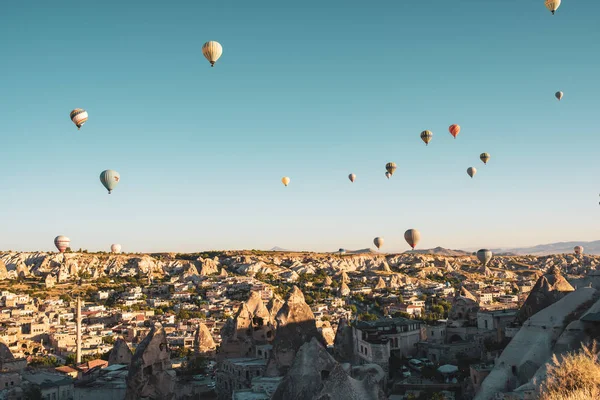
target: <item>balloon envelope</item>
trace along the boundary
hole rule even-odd
[[[560,101],[561,100],[563,96],[563,92],[560,91],[555,93],[555,97]]]
[[[472,178],[474,177],[477,172],[476,168],[472,167],[469,167],[467,170],[468,175]]]
[[[392,174],[390,172],[386,172],[385,175],[388,180]]]
[[[394,173],[397,167],[395,163],[394,162],[390,162],[386,164],[386,169],[389,174],[390,172],[390,177]]]
[[[409,229],[404,233],[404,237],[408,244],[414,249],[418,243],[420,239],[420,232],[415,229]]]
[[[374,242],[375,246],[379,249],[383,246],[384,241],[383,238],[379,237],[376,237],[373,242]]]
[[[55,246],[56,246],[60,253],[64,253],[66,249],[70,246],[70,240],[68,237],[60,235],[55,238],[54,241]]]
[[[109,195],[111,193],[113,189],[117,186],[120,180],[120,176],[119,173],[113,170],[104,170],[100,175],[100,180],[101,182],[108,191]]]
[[[455,138],[459,134],[460,130],[461,129],[459,125],[455,124],[454,124],[450,126],[449,129],[450,134]]]
[[[111,247],[111,252],[114,253],[120,253],[121,251],[121,245],[119,244],[112,244]]]
[[[70,114],[70,118],[72,121],[77,127],[79,129],[87,122],[88,118],[88,113],[84,109],[78,108],[73,110]]]
[[[425,142],[426,146],[431,141],[433,134],[431,131],[427,130],[423,131],[422,131],[420,135],[421,139]]]
[[[487,161],[489,161],[490,157],[489,153],[481,153],[480,156],[481,161],[485,163],[483,164],[487,164]]]
[[[481,263],[481,264],[485,266],[488,264],[492,257],[492,253],[490,250],[486,249],[479,249],[476,254],[478,259]]]
[[[561,3],[561,0],[545,0],[545,4],[546,8],[554,14],[554,13],[559,7]]]
[[[354,174],[349,174],[349,176],[348,177],[351,182],[354,182],[356,178],[356,175]]]
[[[202,52],[206,59],[211,63],[211,67],[214,67],[215,62],[219,59],[222,54],[223,50],[221,44],[215,41],[209,41],[204,44],[202,48]]]
[[[575,246],[574,249],[575,254],[579,255],[583,253],[584,248],[581,246]]]
[[[283,184],[287,187],[290,181],[290,178],[288,177],[283,177],[281,181],[282,181]]]

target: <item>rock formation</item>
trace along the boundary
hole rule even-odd
[[[351,293],[350,289],[347,285],[346,283],[342,283],[338,291],[339,295],[343,297],[347,296]]]
[[[313,337],[311,341],[301,346],[293,363],[272,397],[273,400],[381,400],[388,399],[381,389],[375,377],[368,373],[364,380],[358,380],[351,377],[340,364],[335,361],[317,339]]]
[[[7,268],[5,264],[1,259],[0,261],[0,280],[4,280],[8,278],[8,272]]]
[[[354,358],[353,354],[354,350],[354,344],[353,340],[352,327],[348,323],[346,319],[342,318],[339,322],[334,341],[334,355],[336,359],[340,362],[345,363],[352,363]]]
[[[379,277],[378,283],[376,284],[375,289],[375,290],[384,289],[386,288],[386,284],[382,277]]]
[[[213,351],[216,347],[216,345],[211,334],[209,330],[205,324],[201,322],[198,328],[195,333],[194,340],[194,349],[196,353],[204,353]]]
[[[0,361],[12,361],[15,359],[11,351],[6,344],[1,341],[0,342]]]
[[[567,280],[561,275],[558,267],[555,266],[550,269],[548,273],[541,276],[532,289],[527,299],[517,315],[517,322],[522,323],[535,314],[545,308],[553,304],[562,298],[567,294],[575,290]]]
[[[110,352],[108,361],[109,365],[118,364],[124,364],[129,365],[131,361],[133,355],[129,347],[123,338],[118,337],[114,344],[112,349]]]
[[[493,398],[496,393],[511,391],[528,382],[534,375],[538,369],[551,360],[554,345],[563,333],[569,317],[588,302],[594,301],[598,294],[594,288],[583,288],[563,296],[559,301],[541,310],[526,321],[518,332],[512,339],[497,360],[493,369],[482,383],[480,390],[474,400],[488,400]]]
[[[127,388],[125,400],[138,400],[142,399],[163,400],[175,400],[175,373],[171,367],[170,356],[166,335],[164,329],[160,323],[156,323],[152,328],[149,333],[138,346],[130,364],[129,371],[127,378]]]
[[[221,331],[222,342],[216,357],[220,360],[233,357],[246,357],[253,356],[256,344],[265,344],[273,340],[275,328],[274,321],[274,316],[281,306],[280,299],[273,297],[269,303],[270,308],[266,307],[261,298],[259,292],[251,292],[248,300],[241,304],[234,318],[227,321]]]
[[[304,296],[298,287],[294,286],[288,295],[286,301],[277,314],[275,318],[276,332],[270,359],[267,366],[267,370],[266,374],[269,376],[280,376],[286,373],[293,361],[297,351],[303,344],[315,338],[321,343],[325,342],[316,326],[314,315],[309,306],[306,304]]]

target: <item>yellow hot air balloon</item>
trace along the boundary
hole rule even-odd
[[[218,42],[214,41],[209,41],[204,44],[202,48],[202,52],[206,59],[211,63],[212,68],[216,62],[221,56],[223,51],[222,46]]]
[[[390,162],[386,164],[386,169],[392,176],[397,167],[395,163],[394,162]]]
[[[290,181],[290,178],[288,177],[283,177],[281,180],[283,184],[287,187]]]
[[[423,131],[422,131],[420,135],[421,139],[428,145],[428,144],[432,138],[433,134],[431,131],[427,130]]]
[[[481,161],[485,163],[483,164],[487,164],[487,161],[489,161],[490,157],[489,153],[484,153],[486,152],[482,153],[481,152],[480,157]]]
[[[551,11],[551,12],[553,16],[555,12],[559,7],[561,3],[561,0],[545,0],[545,5],[547,9]]]

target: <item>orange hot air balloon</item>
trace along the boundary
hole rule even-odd
[[[455,124],[454,124],[450,126],[449,129],[450,134],[455,138],[459,134],[460,130],[461,129],[459,125]]]

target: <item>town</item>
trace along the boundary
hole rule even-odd
[[[428,253],[378,254],[330,254],[245,251],[189,254],[118,254],[77,252],[53,253],[0,253],[0,399],[214,399],[259,400],[296,398],[361,399],[492,399],[525,399],[538,389],[533,382],[551,356],[600,337],[600,326],[596,268],[600,257],[568,254],[545,256],[495,256],[485,264],[469,253],[435,249]]]

